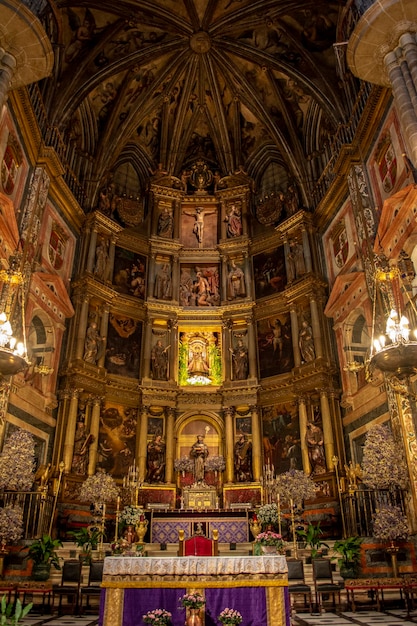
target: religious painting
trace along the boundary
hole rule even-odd
[[[292,336],[290,318],[288,312],[268,319],[259,320],[257,325],[258,341],[259,366],[261,378],[278,375],[290,371],[294,366],[294,361],[292,345]]]
[[[163,435],[164,423],[164,419],[160,417],[149,417],[148,420],[148,435],[154,436],[155,435]]]
[[[110,313],[107,336],[107,342],[105,360],[105,367],[109,373],[132,378],[139,378],[141,346],[142,324],[137,320],[115,313]]]
[[[236,435],[242,434],[252,435],[252,421],[251,417],[236,417],[235,422]]]
[[[125,407],[121,405],[110,402],[106,402],[102,410],[100,418],[100,427],[98,441],[98,454],[97,467],[104,469],[104,470],[115,478],[122,478],[127,472],[130,465],[132,465],[135,458],[135,454],[137,419],[137,408]]]
[[[265,406],[262,411],[263,451],[263,463],[273,469],[273,474],[280,474],[291,469],[303,470],[302,463],[300,433],[299,421],[297,408],[292,405],[281,405]]]
[[[207,331],[192,331],[188,332],[180,332],[179,359],[179,385],[220,385],[222,381],[222,374],[220,340],[220,333]]]
[[[145,296],[146,288],[146,257],[144,256],[116,246],[113,279],[113,286],[119,293],[126,294],[136,297],[143,300]]]
[[[208,264],[195,265],[193,264],[181,264],[179,296],[180,304],[187,307],[207,307],[220,305],[220,277],[218,265]]]
[[[284,250],[283,245],[271,251],[255,255],[253,259],[254,274],[255,292],[256,298],[260,298],[282,292],[285,287],[287,282],[285,265]]]

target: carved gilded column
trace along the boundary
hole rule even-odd
[[[224,363],[225,381],[230,381],[232,378],[232,371],[231,354],[230,350],[232,347],[231,332],[233,324],[230,319],[225,319],[227,320],[223,320],[222,327],[223,325],[223,347]]]
[[[107,266],[107,280],[112,281],[112,277],[113,275],[115,258],[116,240],[113,236],[110,240],[109,251],[109,256]]]
[[[71,396],[68,414],[68,418],[66,422],[65,441],[64,440],[63,459],[66,473],[70,472],[71,470],[73,454],[78,410],[79,391],[77,388],[70,391]]]
[[[165,434],[166,448],[166,456],[165,463],[166,461],[165,472],[165,482],[170,483],[174,482],[174,457],[175,445],[174,436],[175,414],[175,409],[168,407],[166,410],[166,430]]]
[[[290,309],[291,331],[292,337],[292,341],[294,360],[294,365],[298,368],[301,364],[301,358],[299,344],[299,329],[298,318],[296,310],[293,305]]]
[[[299,413],[300,440],[301,449],[303,470],[308,476],[311,472],[311,467],[309,459],[307,443],[306,444],[307,424],[308,419],[307,416],[306,399],[302,396],[298,397]]]
[[[328,471],[333,471],[333,463],[332,459],[335,454],[334,447],[334,440],[328,396],[327,391],[323,390],[320,390],[320,403],[322,420],[324,444],[326,464]]]
[[[143,351],[143,368],[142,366],[143,374],[143,378],[150,378],[150,359],[151,351],[152,329],[152,322],[149,318],[145,322],[144,350]]]
[[[179,277],[180,273],[179,268],[179,260],[177,255],[172,256],[172,297],[175,301],[179,302]]]
[[[89,298],[85,297],[82,302],[80,314],[78,322],[75,351],[75,355],[74,355],[76,359],[82,359],[84,352],[85,337],[87,328],[88,321],[89,303]]]
[[[253,281],[251,275],[251,265],[249,256],[246,250],[244,256],[244,270],[245,276],[246,294],[247,298],[254,299],[254,290]]]
[[[302,234],[302,241],[306,271],[306,272],[311,273],[313,270],[311,252],[310,244],[307,229],[303,226],[301,230]]]
[[[258,409],[255,405],[250,408],[251,412],[252,432],[252,457],[253,479],[255,481],[259,481],[261,477],[262,473],[262,460],[261,437],[261,430],[260,419]]]
[[[89,431],[92,436],[93,434],[93,441],[89,448],[89,455],[88,474],[89,476],[94,474],[96,470],[98,451],[99,432],[100,422],[100,413],[102,398],[97,396],[92,399],[92,404],[91,421]]]
[[[142,406],[140,416],[139,432],[139,436],[137,440],[136,461],[139,472],[139,480],[143,482],[145,480],[146,474],[147,448],[148,419],[148,406]]]
[[[234,446],[233,425],[234,407],[229,407],[224,409],[225,429],[225,461],[226,465],[225,472],[225,480],[226,484],[234,483]]]
[[[149,266],[148,277],[148,287],[147,294],[148,292],[148,297],[154,297],[155,277],[155,270],[156,256],[153,252],[150,256]]]
[[[69,390],[62,390],[58,392],[59,400],[58,413],[56,422],[56,426],[54,443],[54,447],[52,459],[52,465],[57,467],[62,459],[64,435],[67,421],[67,415],[69,410],[70,392]]]
[[[170,348],[168,352],[169,358],[169,366],[168,377],[169,381],[174,382],[176,378],[177,374],[177,367],[178,361],[177,357],[178,353],[178,332],[177,334],[178,321],[173,318],[168,321],[169,336],[169,340]]]
[[[252,316],[245,318],[248,325],[248,339],[249,361],[249,379],[257,378],[257,359],[256,361],[257,348],[255,338],[254,326],[255,322]]]
[[[107,305],[102,307],[102,311],[100,327],[100,336],[102,337],[101,354],[100,358],[97,363],[99,367],[104,367],[105,360],[105,356],[107,341],[108,326],[109,316],[109,308]]]
[[[227,301],[229,296],[227,283],[228,265],[228,259],[227,255],[220,255],[221,263],[221,287],[222,291],[221,296],[222,301]]]
[[[315,352],[317,358],[323,357],[323,350],[320,321],[319,318],[317,302],[312,298],[310,301],[310,306],[312,327]]]
[[[97,241],[97,237],[98,233],[95,227],[92,231],[90,241],[88,254],[87,261],[87,265],[86,270],[91,273],[93,272],[93,268],[94,266],[96,249]]]

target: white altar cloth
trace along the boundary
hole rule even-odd
[[[244,574],[251,575],[272,575],[285,574],[287,570],[286,558],[282,555],[271,555],[266,556],[220,556],[208,557],[196,556],[174,557],[106,557],[104,563],[104,578],[111,576],[207,576],[235,576]]]

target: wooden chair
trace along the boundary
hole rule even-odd
[[[321,558],[317,559],[313,559],[312,564],[316,603],[320,612],[321,612],[323,595],[331,595],[333,598],[333,606],[336,606],[336,594],[338,597],[338,604],[340,607],[341,601],[341,586],[333,581],[333,572],[331,567],[331,563],[330,559]]]
[[[83,597],[86,596],[86,609],[89,605],[89,600],[90,596],[100,597],[101,591],[101,585],[103,574],[104,560],[93,560],[90,564],[88,584],[80,587],[80,595],[79,608],[80,616],[83,612]]]
[[[179,556],[218,556],[218,531],[214,528],[212,532],[213,540],[202,535],[194,535],[186,540],[184,530],[179,530]]]
[[[63,565],[61,582],[59,585],[55,584],[52,589],[52,610],[53,612],[55,596],[59,596],[59,606],[58,610],[61,614],[62,606],[62,597],[67,596],[69,601],[71,597],[71,611],[74,615],[78,606],[82,569],[82,562],[78,559],[76,560],[66,560]]]
[[[290,596],[303,596],[304,600],[304,606],[307,607],[307,597],[310,611],[312,614],[312,591],[310,585],[306,584],[305,579],[303,560],[299,559],[287,559],[288,573],[288,588]]]

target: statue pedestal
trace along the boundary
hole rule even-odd
[[[183,488],[183,492],[184,504],[185,508],[198,509],[214,509],[218,508],[218,501],[216,489],[214,486],[209,486],[204,484],[198,485],[198,484]]]

